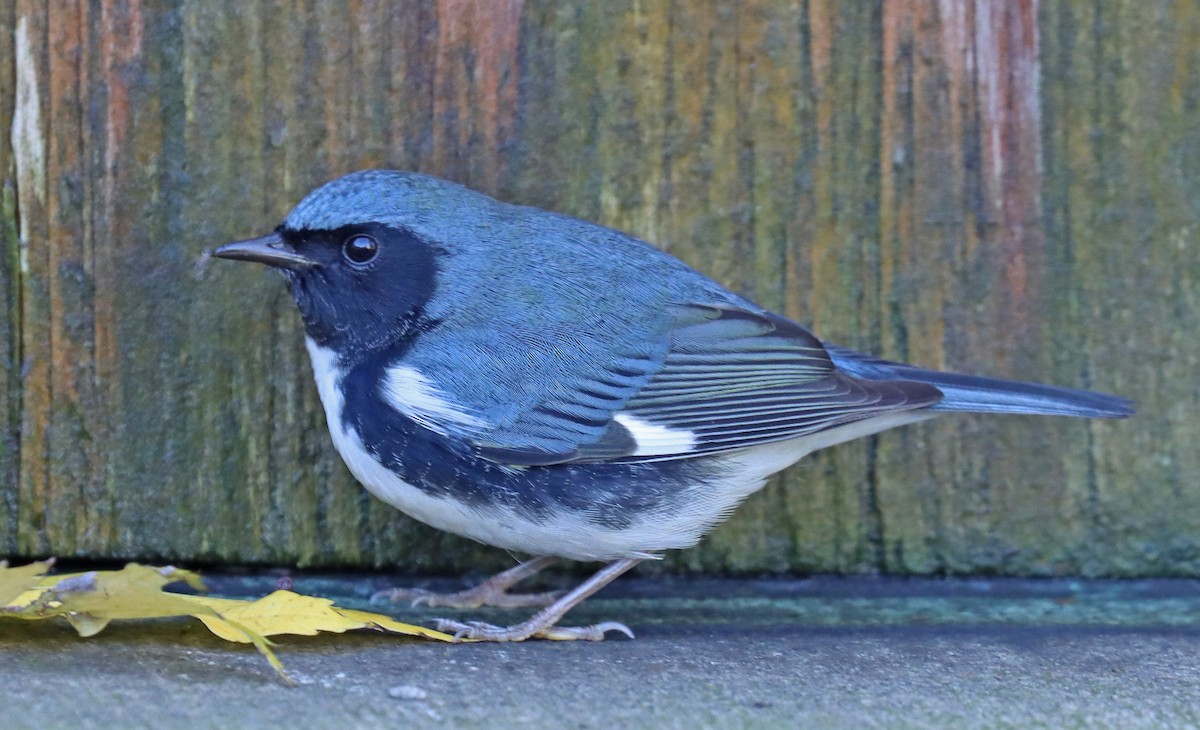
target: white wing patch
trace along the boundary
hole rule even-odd
[[[388,368],[382,386],[383,395],[390,405],[418,424],[443,436],[455,435],[459,436],[476,434],[486,429],[489,424],[483,419],[450,400],[448,396],[416,368],[404,365],[396,365]]]
[[[614,416],[614,420],[628,431],[637,444],[633,456],[658,456],[687,454],[695,450],[696,442],[695,434],[691,431],[667,427],[627,414],[621,413]]]

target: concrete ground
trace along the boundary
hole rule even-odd
[[[838,579],[803,580],[629,580],[612,586],[572,614],[576,621],[623,620],[639,634],[634,641],[618,637],[600,644],[533,642],[517,645],[447,645],[372,634],[280,639],[277,653],[299,686],[285,686],[254,650],[221,642],[192,620],[114,625],[93,639],[79,639],[65,623],[0,621],[0,728],[468,727],[665,728],[719,727],[904,728],[948,727],[1073,728],[1200,727],[1200,583],[1192,581],[1073,582],[1069,581]],[[298,577],[295,590],[328,595],[357,608],[384,581],[375,577]],[[219,594],[262,594],[274,587],[275,577],[241,576],[209,580]],[[446,611],[397,609],[391,613],[412,622]],[[480,610],[471,614],[502,622],[519,614]]]

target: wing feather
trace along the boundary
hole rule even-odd
[[[931,406],[943,397],[936,387],[921,382],[861,380],[838,370],[822,343],[797,324],[767,312],[720,306],[692,305],[681,307],[677,325],[667,334],[670,344],[660,362],[644,356],[615,358],[598,371],[604,375],[573,384],[573,388],[534,408],[507,430],[495,430],[473,439],[475,450],[486,458],[513,465],[676,459],[733,450],[805,435],[890,412]],[[576,439],[573,448],[549,450],[529,444],[563,444],[563,433],[600,435]]]

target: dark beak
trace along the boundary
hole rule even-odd
[[[230,243],[211,251],[210,256],[236,260],[253,261],[276,267],[295,269],[313,266],[316,262],[299,254],[275,232],[262,237]]]

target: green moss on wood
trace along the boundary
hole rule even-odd
[[[268,229],[313,186],[351,169],[389,165],[445,175],[503,196],[618,226],[654,241],[730,286],[846,345],[928,365],[1105,388],[1137,398],[1145,415],[1123,424],[958,416],[821,453],[776,479],[697,549],[669,557],[661,570],[1200,575],[1200,454],[1193,445],[1200,404],[1193,378],[1200,360],[1200,276],[1196,112],[1200,104],[1200,14],[1186,3],[1080,2],[1008,3],[984,20],[974,4],[919,3],[903,13],[890,4],[833,2],[602,3],[539,0],[482,9],[444,0],[332,8],[318,3],[173,3],[151,0],[115,12],[24,2],[0,11],[0,129],[12,127],[14,28],[26,16],[45,93],[48,201],[20,194],[6,135],[0,135],[0,247],[0,361],[9,363],[0,408],[12,438],[0,443],[0,552],[444,570],[498,567],[508,557],[418,525],[366,495],[346,473],[328,442],[293,307],[276,277],[245,267],[196,267],[200,250]],[[17,215],[31,232],[26,274],[15,269]],[[1007,40],[994,48],[974,30],[985,25]],[[1033,64],[1037,77],[988,72]]]

